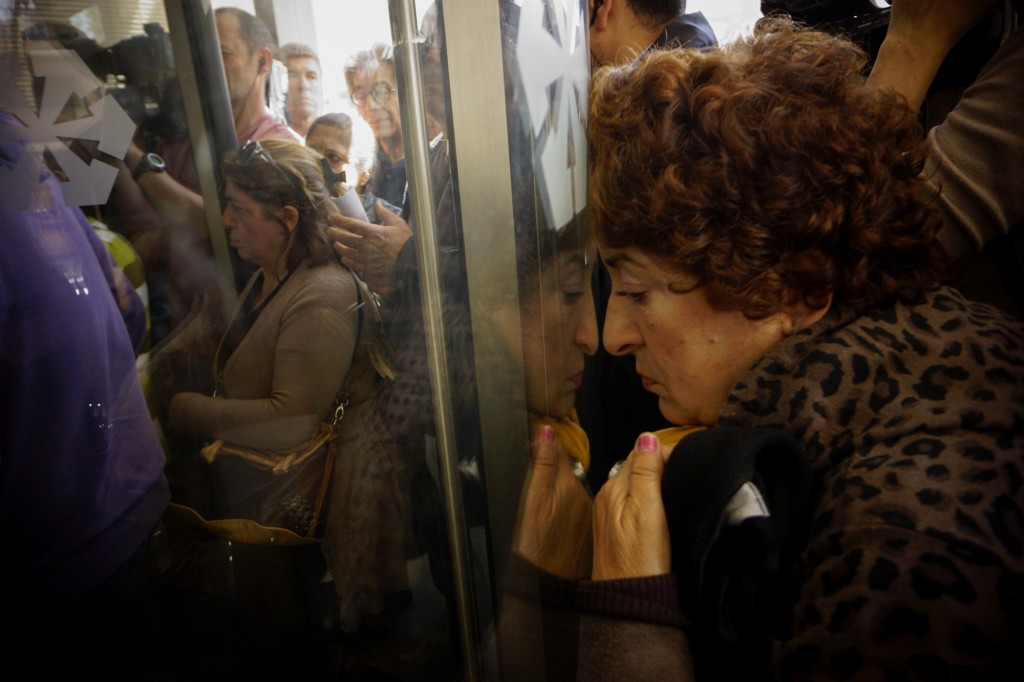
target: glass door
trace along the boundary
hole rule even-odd
[[[124,664],[172,679],[191,679],[217,671],[264,676],[272,670],[314,679],[543,679],[543,657],[523,657],[537,624],[528,612],[508,607],[501,587],[511,580],[535,594],[537,578],[517,559],[518,517],[533,435],[543,422],[581,433],[573,405],[588,347],[589,272],[595,255],[586,226],[586,89],[589,71],[584,0],[292,1],[49,0],[3,3],[2,141],[23,146],[2,170],[4,209],[26,210],[24,189],[46,179],[59,189],[52,201],[88,222],[132,287],[123,300],[144,309],[142,326],[125,319],[137,369],[124,379],[141,391],[149,411],[147,434],[163,454],[172,502],[154,524],[155,565],[147,567],[149,619],[138,620],[139,652]],[[274,454],[296,448],[294,433],[333,414],[334,376],[351,400],[333,456],[326,530],[318,542],[287,546],[226,531],[219,514],[228,486],[207,470],[216,449],[235,445]],[[318,215],[331,263],[295,262],[278,274],[249,230],[260,229],[288,255],[305,212]],[[359,291],[355,329],[331,324],[332,298],[304,306],[299,281],[320,268],[345,273],[339,296]],[[308,147],[326,182],[312,185],[288,144]],[[67,518],[97,513],[68,499],[48,502]],[[303,333],[285,333],[300,315],[309,315]],[[98,477],[94,485],[110,488],[121,482]]]

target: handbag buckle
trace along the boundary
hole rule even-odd
[[[349,394],[346,392],[339,395],[336,405],[332,426],[336,429],[344,417],[346,407],[349,403]]]

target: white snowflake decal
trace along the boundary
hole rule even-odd
[[[117,174],[117,168],[95,160],[85,162],[69,148],[63,140],[74,139],[98,141],[98,149],[116,158],[123,158],[134,133],[136,125],[111,95],[106,94],[88,107],[89,116],[61,122],[58,117],[73,96],[83,98],[104,86],[75,52],[47,45],[29,50],[28,55],[34,76],[46,78],[38,115],[9,81],[6,85],[3,99],[9,103],[6,108],[26,126],[0,126],[0,140],[25,139],[29,144],[29,153],[23,154],[16,165],[8,170],[0,167],[0,185],[4,202],[11,206],[18,206],[35,193],[34,188],[38,182],[42,152],[48,149],[69,180],[61,184],[64,203],[69,206],[99,205],[107,202]]]
[[[531,122],[536,156],[540,159],[543,203],[550,224],[556,228],[562,226],[586,206],[586,157],[587,94],[589,85],[589,63],[584,6],[579,0],[522,0],[516,52]],[[546,10],[551,24],[550,31],[545,25]]]

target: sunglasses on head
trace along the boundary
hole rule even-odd
[[[262,145],[257,140],[249,140],[242,145],[238,152],[238,158],[242,165],[248,165],[255,157],[269,165],[285,179],[288,184],[293,190],[298,191],[298,189],[293,181],[292,177],[280,167]]]

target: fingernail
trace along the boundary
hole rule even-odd
[[[539,430],[541,441],[546,444],[551,444],[554,440],[554,430],[551,426],[547,425],[542,425]]]
[[[638,450],[648,452],[657,452],[660,444],[656,436],[649,433],[643,433],[638,440]]]

